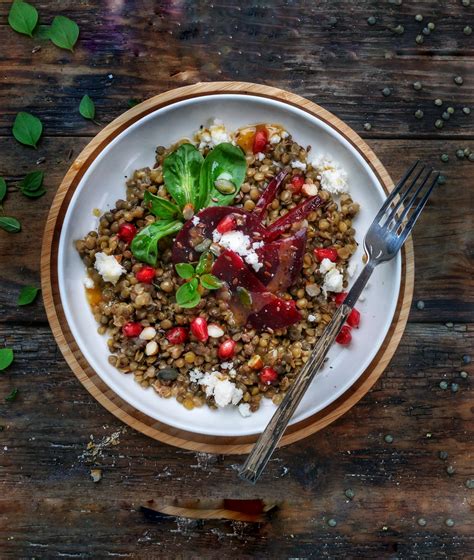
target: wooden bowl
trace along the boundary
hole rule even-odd
[[[211,95],[227,94],[248,95],[281,101],[290,106],[296,107],[320,120],[343,136],[360,155],[376,176],[387,193],[394,187],[388,174],[373,152],[355,132],[332,114],[315,104],[299,96],[273,87],[239,82],[214,82],[182,87],[156,96],[131,109],[116,119],[99,133],[82,152],[72,165],[61,184],[53,202],[46,225],[42,247],[41,268],[43,296],[46,310],[53,334],[68,364],[84,386],[105,408],[131,427],[159,441],[190,450],[234,454],[248,453],[258,435],[230,437],[204,435],[178,429],[158,421],[132,407],[107,386],[89,364],[79,349],[66,320],[60,298],[57,272],[59,237],[68,205],[81,179],[102,150],[123,131],[143,117],[156,110],[187,99]],[[364,372],[351,387],[328,406],[308,418],[289,426],[279,445],[287,445],[310,435],[328,425],[347,411],[365,395],[382,373],[392,357],[398,345],[406,324],[413,294],[414,264],[412,242],[409,238],[402,251],[402,279],[394,317],[381,347]]]

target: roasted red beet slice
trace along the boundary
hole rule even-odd
[[[257,313],[250,315],[248,319],[249,323],[256,329],[261,330],[266,328],[277,329],[285,328],[301,320],[302,317],[293,300],[284,300],[275,296],[274,295],[272,301],[265,306]]]
[[[266,209],[271,203],[275,198],[279,190],[282,185],[284,180],[288,174],[288,171],[284,170],[275,176],[269,183],[266,188],[263,192],[258,201],[253,211],[253,215],[261,221]]]
[[[317,195],[307,199],[283,216],[277,220],[265,229],[265,240],[271,241],[279,237],[284,233],[295,223],[304,219],[313,211],[321,205],[324,201]]]
[[[283,291],[290,286],[293,285],[301,271],[304,255],[306,243],[306,229],[304,228],[292,236],[279,239],[270,243],[267,243],[256,251],[260,262],[264,264],[256,274],[265,286],[267,290],[274,293],[279,291]]]

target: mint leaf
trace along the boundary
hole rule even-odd
[[[177,273],[180,277],[184,279],[188,279],[193,277],[195,273],[194,268],[191,264],[184,263],[180,263],[175,265],[175,268]]]
[[[8,348],[3,348],[1,349],[0,350],[0,370],[3,370],[10,366],[14,359],[14,353],[12,349]]]
[[[79,107],[79,112],[85,119],[94,120],[95,116],[95,105],[92,99],[86,93],[81,100]]]
[[[17,301],[17,305],[21,306],[31,304],[35,300],[40,289],[34,286],[26,286],[22,287]]]
[[[72,51],[76,43],[79,36],[79,27],[74,21],[64,16],[56,16],[51,24],[48,35],[51,41],[60,48]]]
[[[214,290],[218,289],[223,286],[223,282],[215,276],[211,274],[205,274],[200,277],[200,279],[201,285],[205,288],[209,290]]]
[[[198,281],[196,277],[190,281],[184,284],[177,290],[176,295],[176,301],[180,307],[185,308],[192,308],[199,304],[201,297],[198,290]]]
[[[29,113],[25,112],[19,112],[16,116],[12,131],[15,138],[20,143],[37,148],[37,144],[42,134],[43,126],[40,119]]]
[[[16,233],[20,231],[21,231],[21,224],[16,218],[3,216],[1,217],[0,218],[0,228],[10,233]]]
[[[23,1],[15,0],[10,9],[8,17],[8,22],[11,28],[15,30],[16,32],[27,35],[31,37],[33,36],[33,32],[38,22],[38,13],[35,7]]]

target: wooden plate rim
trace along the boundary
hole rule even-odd
[[[264,97],[284,102],[303,110],[320,119],[343,135],[367,162],[380,181],[387,193],[393,188],[393,182],[385,169],[372,150],[349,126],[320,106],[298,95],[273,87],[242,82],[208,82],[186,86],[165,92],[147,100],[126,112],[113,121],[91,140],[71,166],[64,178],[55,196],[46,223],[41,252],[41,278],[44,302],[47,315],[55,339],[65,359],[78,379],[96,400],[119,419],[135,429],[161,442],[189,450],[216,453],[238,454],[247,453],[256,439],[257,435],[232,437],[210,436],[183,431],[159,422],[137,410],[124,401],[109,388],[87,362],[78,347],[66,321],[60,300],[57,276],[57,259],[60,231],[69,202],[83,175],[100,152],[119,134],[133,123],[155,110],[186,99],[203,96],[228,93]],[[402,280],[395,315],[388,333],[379,351],[363,374],[343,395],[322,410],[306,419],[289,427],[279,445],[286,445],[304,438],[325,427],[345,413],[363,397],[378,379],[388,364],[397,348],[406,325],[413,295],[414,273],[414,259],[412,242],[409,238],[402,251]]]

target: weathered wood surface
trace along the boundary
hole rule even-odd
[[[12,346],[16,353],[15,365],[0,374],[0,477],[3,491],[0,500],[0,558],[114,557],[173,558],[292,558],[466,558],[474,556],[473,493],[464,483],[473,477],[472,366],[462,360],[473,353],[473,162],[456,160],[456,148],[474,148],[474,80],[473,36],[463,35],[465,25],[474,26],[474,6],[464,8],[459,0],[405,2],[400,6],[384,1],[194,2],[67,0],[33,1],[46,23],[59,13],[77,20],[82,34],[74,54],[14,33],[6,24],[10,1],[0,0],[0,173],[11,187],[4,205],[5,213],[22,219],[23,233],[13,236],[0,231],[0,346]],[[20,310],[15,304],[20,285],[39,282],[39,248],[45,217],[56,189],[71,160],[97,131],[97,126],[82,119],[76,109],[84,92],[95,98],[99,120],[105,124],[126,109],[128,98],[143,99],[170,88],[200,80],[234,80],[258,81],[289,89],[325,106],[363,135],[395,179],[415,156],[439,166],[446,177],[415,232],[416,284],[411,320],[397,354],[379,383],[355,408],[329,428],[297,444],[278,451],[259,485],[253,488],[237,481],[235,469],[238,458],[194,454],[162,445],[123,427],[91,398],[67,368],[48,329],[40,302]],[[148,498],[161,497],[257,497],[284,502],[275,517],[261,526],[213,521],[202,523],[147,518],[139,508]],[[14,116],[21,109],[41,116],[46,131],[37,151],[21,146],[9,135]],[[35,168],[46,171],[47,196],[30,202],[13,189],[20,179]],[[93,464],[104,471],[101,483],[90,481],[90,453],[85,449],[91,434],[96,442],[119,431],[119,445],[106,447]],[[432,102],[438,96],[457,110],[442,131],[432,125],[442,112]],[[437,26],[420,47],[414,39],[429,20]],[[458,393],[438,388],[443,379],[460,384]],[[15,403],[3,403],[3,396],[16,386],[20,391]],[[402,36],[389,30],[400,23],[406,28]],[[343,496],[348,487],[356,492],[353,502]],[[417,121],[412,114],[421,107],[426,117]],[[461,88],[452,82],[456,74],[465,78]],[[451,156],[448,165],[438,161],[444,151]],[[447,462],[437,458],[440,450],[450,453]],[[388,98],[380,94],[386,85],[394,90]],[[387,432],[395,436],[392,445],[382,439]],[[424,83],[421,92],[412,88],[416,79]],[[366,25],[371,14],[379,20],[375,26]],[[469,117],[460,112],[463,105],[473,109]],[[458,376],[462,369],[471,373],[467,381]],[[413,20],[416,13],[426,16],[422,24]],[[339,522],[334,529],[326,524],[330,517]],[[456,469],[451,477],[445,470],[449,464]],[[444,525],[447,518],[455,520],[454,528]],[[421,516],[428,522],[424,528],[416,522]],[[415,306],[420,299],[426,304],[422,311]],[[365,122],[373,124],[370,132],[362,129]]]

